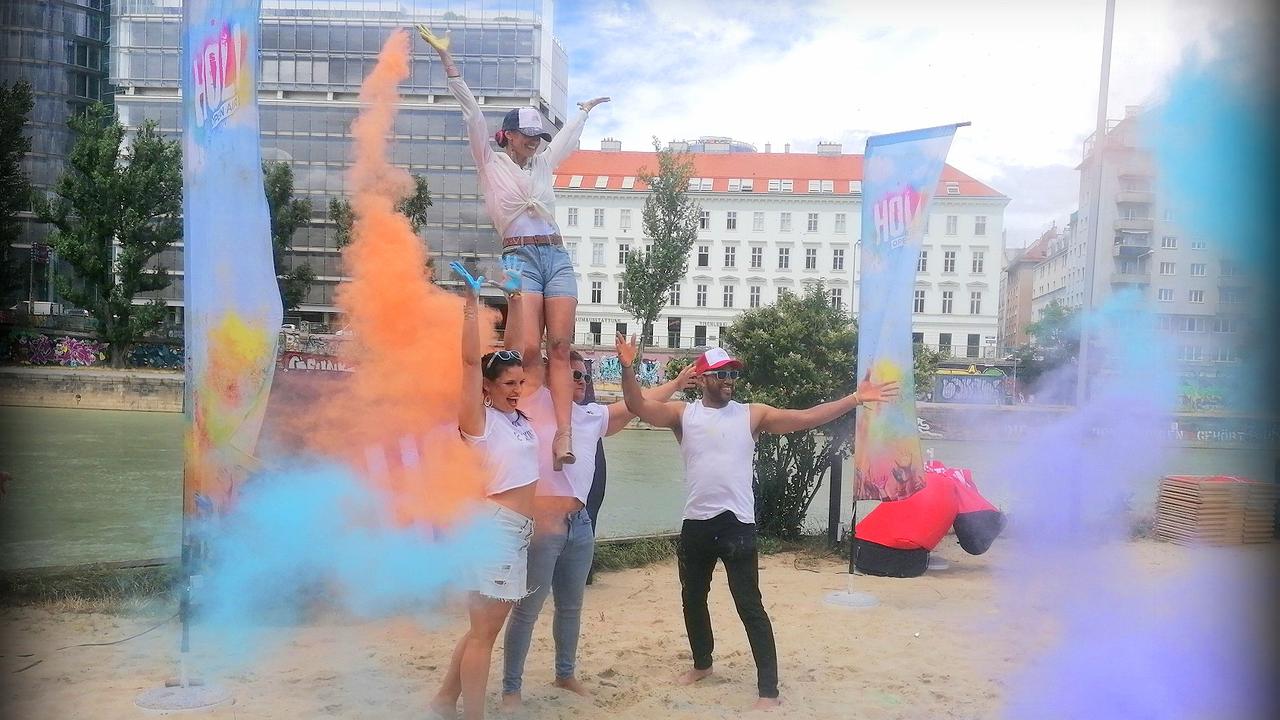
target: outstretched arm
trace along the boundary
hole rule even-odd
[[[837,400],[800,410],[782,409],[762,404],[751,404],[752,432],[757,435],[762,432],[782,434],[812,429],[836,419],[862,404],[878,403],[898,397],[899,382],[871,383],[869,379],[864,379],[857,391]]]
[[[629,342],[620,332],[616,338],[616,347],[621,368],[622,387],[626,409],[650,425],[677,430],[686,403],[676,401],[662,402],[646,397],[635,374],[634,364],[638,356],[638,348],[634,335]]]
[[[416,26],[420,36],[436,51],[444,66],[450,91],[460,103],[468,133],[469,143],[477,168],[481,168],[485,165],[492,153],[489,143],[488,130],[474,95],[463,79],[449,52],[450,36],[447,32],[442,36],[437,36],[424,25],[420,24]]]
[[[458,417],[459,428],[465,434],[478,437],[484,435],[486,422],[483,398],[483,377],[480,362],[482,356],[478,325],[478,292],[484,277],[473,278],[459,262],[455,261],[449,265],[465,282],[464,302],[461,341],[462,385]]]
[[[598,104],[610,101],[609,97],[599,97],[578,104],[581,112],[562,128],[548,144],[546,155],[552,171],[576,150],[590,110]]]
[[[646,399],[661,403],[668,401],[674,393],[689,386],[693,376],[693,363],[684,368],[676,377],[661,385],[642,391]],[[625,402],[609,405],[608,424],[605,435],[613,435],[625,427],[636,415],[629,410]]]

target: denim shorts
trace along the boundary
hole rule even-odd
[[[489,598],[512,602],[518,601],[527,596],[528,550],[533,532],[533,520],[499,504],[487,500],[481,507],[482,518],[492,524],[495,534],[495,540],[499,545],[499,551],[492,561],[475,569],[472,589]]]
[[[533,293],[539,293],[546,297],[572,297],[576,299],[578,295],[577,281],[568,251],[562,246],[546,244],[548,245],[526,245],[513,247],[504,251],[504,255],[513,255],[525,263],[523,274],[523,291]]]

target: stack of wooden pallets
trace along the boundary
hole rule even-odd
[[[1276,503],[1280,495],[1280,486],[1228,476],[1167,476],[1161,482],[1157,503],[1156,535],[1177,543],[1237,544],[1270,541],[1274,534]]]

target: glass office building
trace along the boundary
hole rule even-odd
[[[73,113],[96,100],[111,103],[111,89],[107,81],[110,0],[0,0],[0,83],[9,85],[23,79],[32,85],[33,106],[24,131],[33,144],[22,165],[36,192],[48,192],[62,173],[73,139],[66,122]],[[19,236],[11,252],[28,278],[20,294],[23,299],[56,300],[48,282],[47,263],[41,260],[45,253],[37,252],[36,268],[27,267],[32,246],[39,246],[49,230],[45,224],[37,223],[29,212],[19,215]]]
[[[329,199],[344,196],[345,173],[351,162],[349,128],[359,109],[357,92],[391,30],[421,23],[452,34],[452,52],[465,79],[481,101],[491,128],[497,129],[506,110],[519,106],[537,106],[549,124],[562,128],[566,115],[567,58],[552,34],[553,0],[262,0],[260,99],[263,159],[290,162],[298,196],[312,200],[313,224],[297,232],[288,262],[310,264],[318,278],[305,303],[289,317],[317,321],[331,320],[336,287],[344,275],[328,209]],[[412,74],[401,86],[402,100],[390,151],[394,163],[428,180],[433,202],[421,234],[438,268],[455,259],[479,262],[498,257],[499,241],[484,209],[460,111],[447,88],[443,69],[433,51],[415,35]],[[111,54],[112,82],[118,86],[116,104],[124,124],[133,127],[153,118],[168,135],[180,133],[179,58],[181,0],[115,0]],[[171,305],[182,304],[182,277],[177,272],[172,285],[161,296]],[[166,251],[158,262],[170,268],[182,269],[181,247]]]

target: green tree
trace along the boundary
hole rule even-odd
[[[166,267],[150,265],[153,258],[181,237],[182,185],[180,144],[164,138],[151,121],[145,123],[125,146],[126,131],[109,108],[97,102],[68,121],[76,139],[52,198],[33,197],[37,218],[54,226],[48,238],[62,260],[73,269],[75,284],[58,275],[54,280],[61,295],[91,313],[100,336],[110,344],[113,367],[122,367],[136,338],[160,325],[166,311],[163,301],[135,304],[134,299],[140,293],[158,291],[170,285]]]
[[[29,179],[22,166],[22,160],[31,147],[31,141],[24,132],[33,103],[30,83],[18,81],[12,84],[0,84],[0,296],[6,308],[17,297],[24,278],[13,243],[18,240],[20,228],[17,218],[19,212],[29,209],[31,201],[31,188]],[[28,252],[28,263],[31,256]]]
[[[295,308],[304,301],[315,279],[315,273],[309,264],[303,263],[287,270],[285,256],[291,247],[293,236],[300,227],[309,224],[312,207],[310,200],[295,198],[293,170],[286,162],[263,162],[264,186],[269,212],[274,265],[283,308],[286,312]]]
[[[843,309],[831,307],[823,282],[810,284],[802,296],[784,292],[774,304],[745,312],[720,334],[722,343],[744,363],[744,373],[735,390],[741,402],[760,402],[784,408],[804,408],[842,397],[856,390],[856,323]],[[779,435],[762,434],[755,448],[755,486],[757,518],[761,534],[790,539],[801,535],[805,515],[833,461],[847,456],[851,447],[853,414],[849,414],[819,429]]]
[[[1026,326],[1027,333],[1032,337],[1032,341],[1015,349],[1013,353],[1017,366],[1017,373],[1020,384],[1036,391],[1042,377],[1064,366],[1074,363],[1078,357],[1080,336],[1080,316],[1077,308],[1069,308],[1056,300],[1043,309],[1040,319]],[[1047,400],[1066,402],[1074,395],[1075,375],[1071,374],[1051,389],[1056,394]]]
[[[623,282],[626,292],[621,307],[639,320],[645,337],[651,338],[653,325],[666,303],[670,289],[685,276],[689,254],[698,234],[701,206],[687,194],[688,182],[695,170],[691,155],[662,148],[656,136],[653,140],[659,168],[655,174],[643,168],[636,175],[648,185],[648,193],[642,213],[644,236],[652,242],[650,249],[633,248],[626,261]]]
[[[432,207],[432,200],[427,180],[423,176],[413,175],[414,190],[396,205],[396,209],[409,220],[412,231],[416,234],[426,222],[428,208]],[[349,201],[344,198],[331,198],[329,204],[329,217],[337,226],[336,239],[339,247],[345,247],[352,239],[351,233],[354,222],[354,212]]]
[[[913,375],[916,397],[920,398],[925,396],[932,391],[934,379],[939,363],[946,356],[939,350],[931,349],[922,344],[918,344],[913,347]]]

